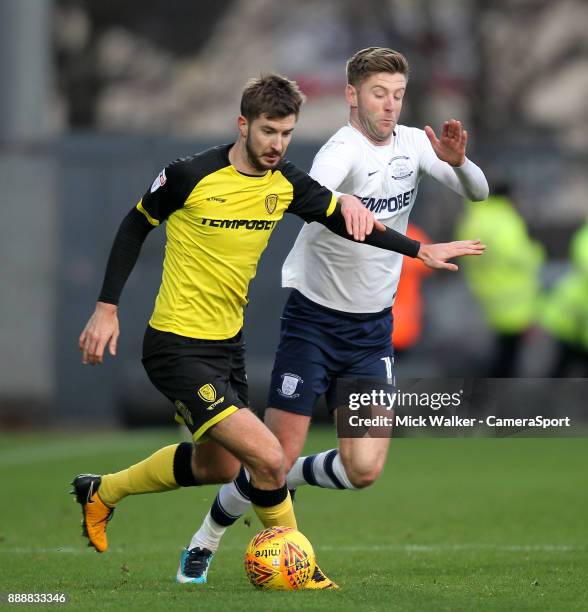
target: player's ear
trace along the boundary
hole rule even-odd
[[[244,138],[246,138],[248,133],[248,122],[247,120],[244,116],[240,115],[239,116],[237,120],[238,129],[240,133],[240,135]]]
[[[353,85],[347,84],[345,92],[346,100],[348,104],[351,108],[356,108],[358,104],[357,103],[357,90]]]

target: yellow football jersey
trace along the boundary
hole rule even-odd
[[[243,309],[246,304],[249,283],[255,275],[258,262],[276,224],[286,212],[296,214],[308,222],[324,219],[334,211],[337,200],[332,193],[289,162],[283,161],[274,169],[261,176],[244,175],[236,170],[229,161],[228,153],[232,145],[223,145],[172,163],[161,172],[136,207],[155,227],[167,219],[167,235],[162,280],[150,323],[153,328],[193,338],[220,340],[234,337],[243,325]]]

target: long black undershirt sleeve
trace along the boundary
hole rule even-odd
[[[386,227],[386,231],[382,232],[376,229],[372,230],[371,234],[366,236],[364,242],[366,244],[402,254],[413,258],[417,256],[420,248],[420,242],[413,240],[402,234],[390,228]],[[341,204],[337,203],[336,208],[330,216],[317,220],[331,231],[344,238],[357,242],[347,231],[345,220],[341,212]]]
[[[107,265],[103,285],[98,300],[102,302],[117,305],[124,286],[136,262],[145,239],[154,226],[149,223],[144,215],[134,207],[122,221],[113,243]]]

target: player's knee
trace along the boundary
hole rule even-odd
[[[268,485],[274,486],[277,488],[282,485],[285,479],[285,473],[284,454],[279,444],[264,449],[263,453],[255,463],[249,467],[253,478]]]
[[[370,486],[377,480],[381,472],[381,466],[370,466],[366,465],[364,466],[345,466],[345,470],[350,482],[355,488],[360,489]]]
[[[386,457],[386,453],[355,453],[345,452],[345,449],[341,449],[340,453],[342,465],[349,481],[354,488],[361,489],[372,485],[379,477],[384,468]]]
[[[353,472],[348,475],[350,481],[355,488],[360,489],[365,488],[371,485],[376,481],[378,477],[378,473],[374,471],[367,472]]]
[[[267,452],[264,458],[262,466],[262,471],[269,477],[275,478],[282,481],[285,475],[284,458],[283,451],[279,448],[275,448]]]

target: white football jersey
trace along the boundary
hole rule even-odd
[[[417,195],[418,185],[423,175],[430,174],[431,166],[439,161],[424,131],[420,129],[397,125],[393,139],[389,145],[377,146],[371,143],[356,129],[348,125],[338,130],[316,155],[310,175],[332,190],[357,196],[376,218],[392,229],[405,234],[409,216]],[[379,312],[392,305],[401,271],[403,255],[350,241],[333,233],[317,222],[304,225],[284,263],[282,271],[282,286],[294,288],[316,303],[340,311],[354,313],[366,313]],[[334,176],[342,182],[331,185]]]

